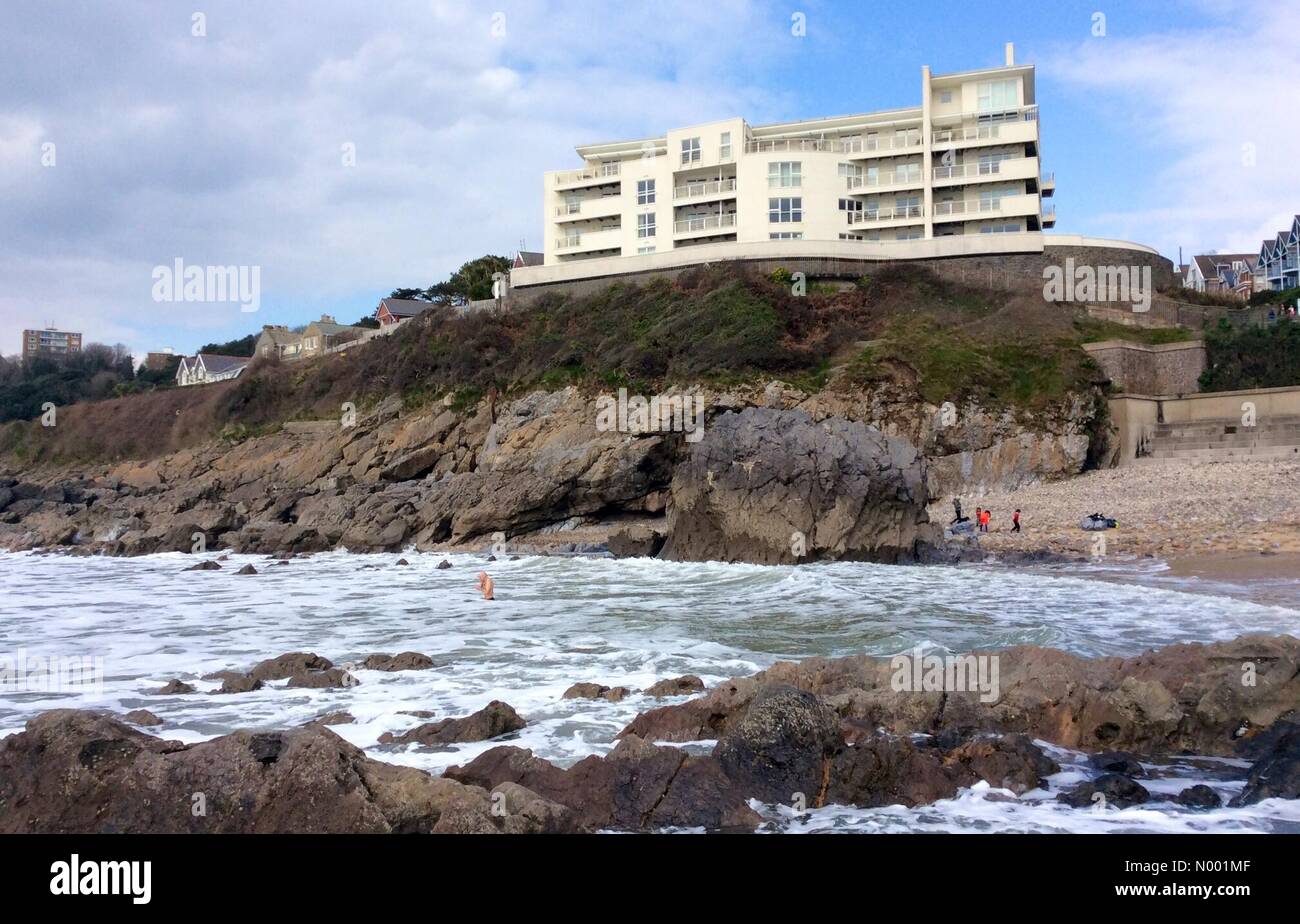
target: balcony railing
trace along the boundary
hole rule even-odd
[[[733,178],[702,183],[694,183],[683,186],[679,186],[674,189],[674,199],[687,199],[719,194],[734,191],[736,187],[736,180]]]
[[[975,176],[995,176],[1001,173],[1001,161],[988,161],[974,164],[967,164],[937,167],[933,169],[933,178],[937,180],[970,177]],[[1022,160],[1025,158],[1007,158],[1003,160]]]
[[[972,140],[990,140],[999,138],[1000,124],[995,123],[975,126],[961,129],[936,131],[933,135],[932,140],[935,145]]]
[[[555,245],[556,250],[569,249],[578,247],[594,249],[611,249],[618,246],[618,235],[621,229],[616,227],[606,228],[594,231],[567,234],[556,238]]]
[[[896,137],[844,140],[826,139],[775,139],[751,141],[746,143],[745,153],[823,152],[848,154],[911,149],[919,148],[921,144],[920,132],[900,138]]]
[[[923,207],[919,205],[888,208],[874,209],[847,212],[847,224],[852,225],[862,223],[920,218],[924,215]]]
[[[721,228],[735,227],[736,221],[736,213],[726,213],[719,215],[695,216],[675,221],[674,226],[675,233],[689,233]]]
[[[563,185],[591,180],[608,178],[615,179],[619,177],[621,172],[621,163],[608,163],[593,167],[555,174],[555,185]]]
[[[933,215],[937,217],[945,215],[966,214],[997,214],[1003,211],[1002,198],[992,198],[976,200],[961,200],[949,202],[940,202],[934,203]]]
[[[1046,172],[1041,175],[1040,180],[1040,186],[1055,186],[1055,179],[1054,172]]]
[[[602,214],[609,214],[609,210],[619,211],[620,199],[616,196],[601,196],[603,197],[592,198],[564,203],[555,207],[554,213],[557,218],[582,217],[584,213],[595,213],[591,217],[598,217]]]
[[[862,176],[845,176],[846,188],[850,190],[895,185],[914,185],[918,187],[921,185],[921,176],[919,167],[914,171],[893,171],[873,175],[869,174]]]

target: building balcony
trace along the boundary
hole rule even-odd
[[[939,149],[950,147],[962,148],[998,144],[1015,144],[1036,141],[1038,137],[1038,127],[1036,119],[1027,119],[1019,121],[978,122],[935,130],[932,135],[932,147]]]
[[[590,251],[620,249],[622,244],[622,228],[608,229],[565,234],[555,239],[555,252],[559,255],[566,255]]]
[[[674,221],[674,235],[716,234],[725,229],[734,229],[736,225],[736,213],[728,213],[688,217]]]
[[[621,163],[608,163],[578,170],[562,172],[554,174],[554,183],[557,188],[575,188],[619,181],[621,170]]]
[[[1034,157],[1015,157],[993,162],[971,163],[934,167],[932,172],[935,187],[946,187],[976,183],[1038,179],[1038,159]]]
[[[1041,215],[1041,223],[1043,228],[1050,228],[1055,226],[1056,220],[1056,215],[1055,206],[1049,205],[1043,205]]]
[[[919,167],[914,171],[893,171],[870,175],[844,177],[846,188],[851,194],[864,194],[897,190],[920,189],[923,184]]]
[[[1056,189],[1054,174],[1049,172],[1041,175],[1039,186],[1041,193],[1044,197],[1048,197],[1053,196]]]
[[[1036,194],[1018,194],[994,198],[970,199],[933,203],[933,216],[936,221],[1025,216],[1040,214],[1040,200]],[[1046,221],[1046,210],[1043,214]]]
[[[736,182],[734,178],[717,181],[690,183],[674,188],[674,202],[686,202],[705,201],[718,198],[735,198]]]
[[[845,213],[848,225],[889,226],[915,223],[923,218],[924,210],[921,205],[871,209],[860,211],[852,211]]]
[[[593,219],[621,214],[622,208],[621,198],[617,196],[607,196],[564,203],[555,207],[554,214],[557,222],[569,222]]]
[[[918,131],[902,137],[890,136],[882,138],[843,140],[817,139],[763,139],[746,142],[745,153],[793,153],[816,152],[844,154],[866,157],[894,152],[919,150],[923,145]]]

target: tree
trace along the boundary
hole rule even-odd
[[[489,299],[493,297],[493,275],[497,273],[508,273],[512,263],[508,258],[494,255],[485,255],[465,263],[445,281],[435,283],[425,289],[395,288],[389,297],[427,301],[439,305],[462,305],[468,301]]]
[[[223,343],[210,343],[201,347],[198,352],[230,356],[249,357],[253,356],[258,335],[250,334],[241,338]]]

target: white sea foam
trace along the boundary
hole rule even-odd
[[[1247,631],[1298,632],[1300,611],[1221,597],[1052,574],[980,568],[896,567],[846,563],[795,568],[532,556],[486,564],[479,555],[423,555],[407,551],[408,566],[396,566],[397,555],[323,554],[281,565],[257,556],[231,556],[220,571],[184,572],[196,558],[178,553],[123,559],[0,553],[0,653],[104,657],[103,689],[0,695],[0,735],[15,732],[32,715],[51,708],[149,709],[165,720],[155,733],[192,742],[240,728],[284,728],[342,709],[357,719],[332,729],[378,758],[435,771],[469,760],[499,741],[456,746],[445,750],[378,748],[381,733],[403,731],[425,721],[402,712],[429,709],[439,718],[465,715],[498,698],[512,704],[530,723],[512,742],[563,765],[611,749],[616,735],[637,713],[665,702],[634,695],[619,703],[560,698],[578,680],[643,688],[659,679],[693,672],[708,684],[757,671],[778,659],[859,653],[890,655],[921,645],[954,652],[1027,643],[1056,646],[1082,655],[1129,654],[1177,641],[1227,639]],[[782,830],[998,830],[1019,828],[1089,830],[1256,830],[1300,824],[1290,804],[1194,813],[1173,806],[1137,809],[1099,818],[1055,805],[1056,786],[1040,800],[990,801],[990,793],[974,789],[927,809],[820,809],[802,819],[779,819]],[[293,650],[315,651],[343,665],[375,652],[421,651],[436,660],[435,670],[394,673],[357,670],[360,686],[335,690],[287,690],[279,683],[249,694],[157,696],[152,692],[175,676],[207,692],[218,686],[197,678],[219,669],[246,669],[259,660]],[[474,576],[484,566],[493,572],[498,600],[486,603],[477,594]],[[246,562],[258,566],[255,577],[234,574]],[[447,556],[453,568],[435,568]]]

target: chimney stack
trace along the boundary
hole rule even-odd
[[[1014,43],[1008,41],[1005,45],[1005,66],[1014,66],[1015,62],[1014,55]]]

